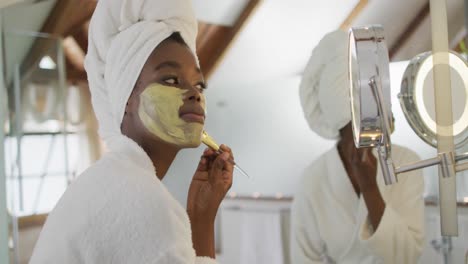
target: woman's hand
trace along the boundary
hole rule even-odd
[[[378,187],[376,175],[378,165],[377,160],[373,154],[371,148],[364,148],[360,149],[356,149],[352,156],[351,168],[352,172],[355,176],[360,189],[360,191],[368,209],[368,218],[374,230],[377,230],[385,210],[385,203]]]
[[[202,217],[204,221],[214,221],[219,206],[232,184],[233,164],[228,161],[230,159],[234,159],[230,148],[224,145],[221,145],[220,149],[224,152],[219,155],[214,151],[210,149],[206,149],[201,158],[197,169],[194,175],[189,189],[187,205],[187,209],[189,216],[195,220]]]
[[[354,148],[351,160],[351,173],[355,178],[359,186],[360,191],[363,192],[378,189],[376,176],[377,172],[377,160],[372,152],[372,148]]]
[[[190,219],[192,230],[192,240],[197,256],[206,256],[214,258],[214,222],[219,207],[226,194],[232,185],[232,181],[234,165],[227,160],[234,160],[231,149],[224,145],[219,146],[223,153],[219,155],[214,151],[210,149],[205,150],[194,175],[189,189],[187,205],[187,211]]]

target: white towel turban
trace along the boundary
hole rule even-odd
[[[97,6],[90,23],[88,52],[85,61],[85,68],[87,72],[92,98],[93,107],[99,123],[99,132],[102,138],[108,143],[113,136],[121,135],[120,128],[126,104],[141,71],[152,51],[164,40],[175,32],[179,32],[182,37],[196,58],[197,21],[194,14],[191,0],[99,0]]]
[[[305,117],[311,129],[319,135],[328,139],[335,139],[339,138],[339,130],[351,121],[351,114],[348,77],[348,34],[341,30],[337,30],[326,35],[314,49],[304,72],[300,86],[300,98]]]

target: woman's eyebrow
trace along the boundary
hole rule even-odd
[[[178,62],[174,61],[166,61],[161,63],[155,67],[155,71],[157,71],[161,69],[166,67],[180,69],[181,67],[181,66]]]

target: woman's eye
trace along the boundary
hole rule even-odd
[[[203,83],[199,83],[194,86],[201,91],[204,91],[206,89],[206,85]]]
[[[175,85],[179,83],[177,78],[175,77],[169,77],[171,78],[167,78],[163,80],[164,82],[168,84]]]

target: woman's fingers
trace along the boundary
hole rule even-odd
[[[229,158],[229,153],[225,152],[217,156],[212,165],[211,170],[209,174],[209,180],[212,181],[216,181],[217,179],[221,179],[223,174],[223,170],[225,167],[229,162],[227,161]]]
[[[220,151],[215,151],[209,148],[205,149],[201,158],[198,168],[199,171],[208,171],[208,180],[213,182],[218,181],[223,181],[226,185],[231,186],[232,184],[232,176],[234,168],[234,159],[231,148],[223,144],[220,147]]]
[[[231,148],[226,145],[222,144],[221,146],[220,144],[220,148],[221,148],[223,152],[228,152],[232,154],[232,152]]]
[[[207,157],[203,156],[201,156],[200,160],[197,167],[197,171],[207,171],[208,167],[208,161]]]
[[[232,174],[232,173],[234,169],[234,157],[231,148],[223,144],[220,147],[222,151],[229,154],[228,162],[227,163],[224,169],[226,171]]]

